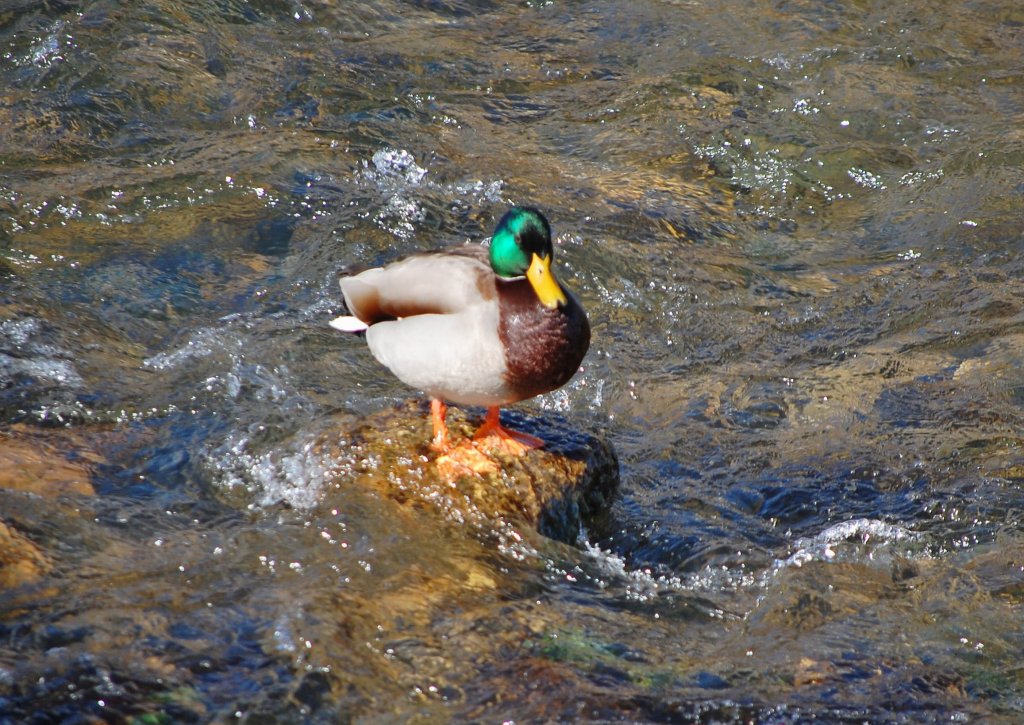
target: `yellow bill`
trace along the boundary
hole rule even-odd
[[[568,301],[565,294],[550,270],[551,256],[542,257],[534,253],[526,275],[540,301],[547,307],[553,309],[559,304],[564,305]]]

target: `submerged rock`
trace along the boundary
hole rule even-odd
[[[5,590],[36,581],[51,569],[52,565],[46,554],[33,542],[23,534],[0,521],[0,591]]]
[[[69,495],[92,496],[94,492],[91,477],[92,464],[101,459],[76,437],[63,431],[53,433],[18,424],[0,432],[0,488],[23,491],[46,497]]]
[[[349,424],[350,429],[339,436],[333,433],[324,436],[317,444],[335,460],[351,460],[351,477],[339,478],[339,485],[355,485],[377,491],[398,503],[429,506],[443,513],[450,520],[486,525],[510,521],[523,521],[547,537],[573,544],[585,522],[607,509],[619,484],[618,462],[614,450],[605,440],[549,420],[528,418],[513,412],[502,413],[510,426],[540,436],[547,445],[518,457],[490,453],[494,471],[482,474],[459,474],[437,467],[437,455],[430,450],[431,428],[425,405],[414,403],[376,413],[363,420]],[[464,410],[449,408],[448,425],[455,443],[470,439],[480,421],[468,419]]]

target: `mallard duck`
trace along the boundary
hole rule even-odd
[[[557,279],[551,267],[553,255],[550,226],[543,214],[533,207],[516,206],[500,219],[489,245],[467,245],[412,255],[389,265],[340,279],[340,285],[349,314],[332,320],[330,325],[345,332],[364,332],[373,356],[403,382],[430,395],[433,427],[432,449],[446,455],[453,447],[445,420],[447,402],[488,408],[485,418],[473,441],[516,455],[544,444],[539,438],[502,427],[498,408],[554,390],[568,382],[576,372],[589,346],[590,332],[587,316],[576,298]]]

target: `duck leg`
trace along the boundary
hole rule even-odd
[[[447,406],[443,400],[436,398],[431,398],[431,417],[433,429],[433,438],[430,445],[435,452],[443,454],[448,453],[452,447],[450,436],[446,423],[446,418]]]
[[[464,441],[456,445],[452,441],[446,423],[447,406],[444,401],[435,398],[431,400],[431,416],[434,434],[430,446],[437,454],[436,465],[441,476],[449,481],[465,476],[480,476],[491,473],[497,473],[499,469],[496,463],[485,455],[468,441]]]
[[[473,438],[474,444],[481,448],[500,451],[512,456],[522,456],[529,450],[540,448],[544,446],[544,441],[534,436],[505,428],[500,424],[499,409],[496,405],[488,408],[483,424],[478,429]]]

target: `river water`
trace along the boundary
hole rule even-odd
[[[1017,721],[1024,716],[1024,370],[1024,7],[1017,0],[580,2],[142,2],[9,0],[0,6],[0,468],[0,540],[0,722],[332,722],[562,721],[845,722]],[[509,203],[539,204],[553,223],[560,274],[588,308],[594,336],[583,370],[567,387],[518,408],[609,440],[620,456],[621,488],[613,507],[569,546],[520,530],[493,536],[348,486],[344,466],[314,453],[309,443],[335,427],[416,396],[378,367],[360,342],[341,338],[325,324],[340,310],[336,280],[342,270],[486,235]]]

